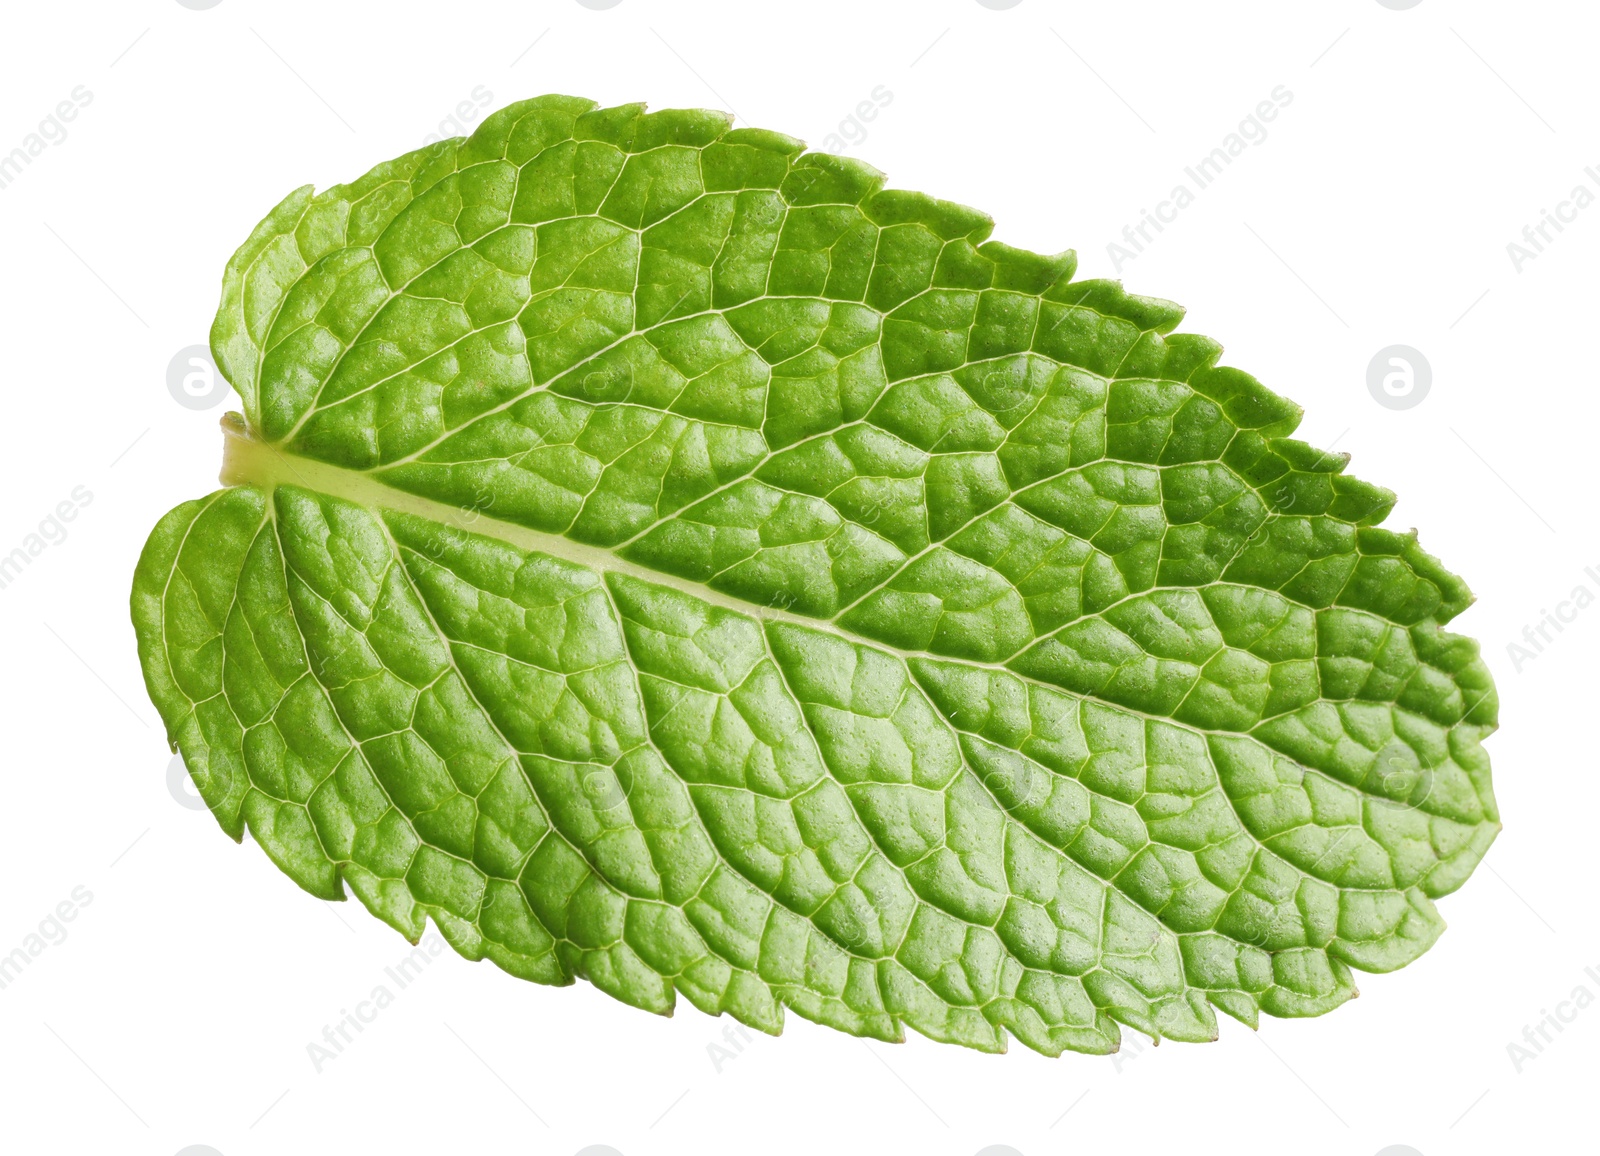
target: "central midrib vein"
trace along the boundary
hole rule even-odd
[[[911,660],[930,660],[989,670],[1071,697],[1204,735],[1256,738],[1255,727],[1245,730],[1215,729],[1184,722],[1095,695],[1081,695],[1052,682],[1042,682],[1004,663],[901,647],[845,629],[830,620],[811,617],[731,596],[700,582],[629,561],[607,549],[499,519],[395,488],[364,471],[337,466],[284,451],[251,435],[240,415],[231,412],[222,421],[225,446],[219,480],[225,485],[248,485],[270,490],[281,484],[298,487],[370,508],[412,515],[464,532],[491,538],[526,551],[543,553],[584,567],[598,574],[619,574],[678,590],[701,601],[765,623],[782,622],[825,633],[900,657],[912,671]]]

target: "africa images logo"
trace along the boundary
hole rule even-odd
[[[95,95],[83,85],[78,85],[69,94],[70,99],[60,101],[38,124],[36,130],[25,135],[19,145],[0,157],[0,189],[7,188],[19,178],[22,172],[51,147],[63,143],[68,137],[67,124],[75,120],[81,111],[93,101]]]

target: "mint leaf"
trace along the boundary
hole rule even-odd
[[[664,1014],[677,998],[776,1033],[785,1008],[849,1032],[892,1041],[906,1025],[937,1039],[1000,1051],[1008,1033],[1043,1052],[1114,1050],[1121,1025],[1174,1040],[1215,1038],[1214,1006],[1240,1019],[1321,1014],[1356,994],[1350,968],[1383,972],[1413,961],[1443,930],[1433,900],[1463,883],[1500,828],[1480,740],[1495,726],[1496,696],[1475,644],[1441,628],[1471,601],[1465,585],[1404,535],[1379,528],[1393,496],[1342,474],[1344,460],[1289,439],[1300,410],[1233,368],[1208,338],[1174,333],[1181,310],[1103,281],[1073,281],[1073,255],[1040,256],[986,240],[992,223],[975,210],[883,186],[876,170],[710,114],[545,97],[502,109],[473,133],[386,162],[350,185],[291,193],[229,263],[211,344],[246,409],[228,425],[225,489],[172,510],[148,540],[131,600],[148,689],[211,810],[236,840],[247,830],[296,883],[327,900],[346,893],[413,940],[431,917],[458,952],[544,984],[585,978],[619,999]]]

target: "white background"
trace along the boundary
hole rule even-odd
[[[1518,1072],[1507,1046],[1581,984],[1600,998],[1595,898],[1597,607],[1584,610],[1518,671],[1506,647],[1581,584],[1600,594],[1600,547],[1595,530],[1597,205],[1516,270],[1506,246],[1600,167],[1592,5],[1425,1],[1405,12],[1375,2],[1081,4],[818,0],[782,5],[627,0],[602,12],[566,0],[349,3],[232,0],[195,12],[172,0],[7,5],[0,33],[0,155],[82,84],[93,101],[0,195],[0,305],[6,450],[0,457],[0,555],[19,545],[79,485],[93,500],[0,596],[0,691],[8,750],[0,834],[0,955],[20,945],[77,886],[93,897],[0,996],[0,1148],[26,1153],[329,1152],[747,1152],[1103,1152],[1170,1144],[1195,1153],[1568,1152],[1591,1146],[1600,1004],[1586,1008]],[[1276,122],[1119,274],[1132,289],[1185,302],[1188,328],[1226,341],[1227,358],[1305,406],[1303,438],[1353,455],[1352,471],[1402,494],[1392,519],[1469,580],[1480,600],[1455,626],[1480,638],[1503,693],[1502,730],[1490,743],[1506,830],[1473,879],[1439,906],[1451,925],[1434,950],[1399,974],[1361,977],[1362,998],[1319,1020],[1264,1020],[1258,1034],[1224,1017],[1219,1043],[1142,1048],[1131,1031],[1119,1058],[986,1056],[912,1037],[903,1047],[866,1043],[799,1020],[713,1064],[725,1025],[690,1008],[660,1020],[588,988],[543,989],[445,953],[336,1059],[315,1072],[306,1046],[379,983],[408,947],[355,904],[321,904],[168,790],[168,749],[138,673],[126,594],[143,537],[167,508],[214,487],[224,409],[188,410],[167,392],[168,361],[207,335],[224,261],[269,207],[298,184],[326,186],[418,145],[481,84],[499,105],[545,92],[733,109],[741,121],[822,143],[881,84],[893,97],[849,151],[888,172],[891,183],[986,208],[1005,242],[1046,251],[1076,247],[1082,276],[1118,276],[1107,248],[1279,84],[1294,95]],[[1367,391],[1367,362],[1393,342],[1417,347],[1433,366],[1432,392],[1415,409],[1386,409]]]

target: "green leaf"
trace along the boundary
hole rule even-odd
[[[473,133],[386,162],[350,185],[291,193],[229,263],[211,344],[246,409],[227,424],[226,488],[172,510],[148,539],[131,599],[147,687],[212,812],[236,840],[247,828],[280,869],[320,898],[356,897],[413,940],[431,917],[458,952],[544,984],[584,978],[623,1001],[665,1014],[677,998],[776,1033],[786,1008],[844,1031],[894,1041],[908,1025],[932,1037],[997,1052],[1010,1034],[1042,1052],[1114,1050],[1122,1024],[1164,1039],[1214,1039],[1216,1007],[1240,1019],[1321,1014],[1356,994],[1350,968],[1383,972],[1413,961],[1443,930],[1433,900],[1463,883],[1500,829],[1480,740],[1495,727],[1496,695],[1475,643],[1441,629],[1471,601],[1464,583],[1383,521],[1393,495],[1343,475],[1345,460],[1289,439],[1300,410],[1218,359],[1214,341],[1174,332],[1182,311],[1103,281],[1073,281],[1073,255],[1040,256],[986,240],[992,223],[975,210],[883,186],[876,170],[710,114],[544,97],[502,109]]]

